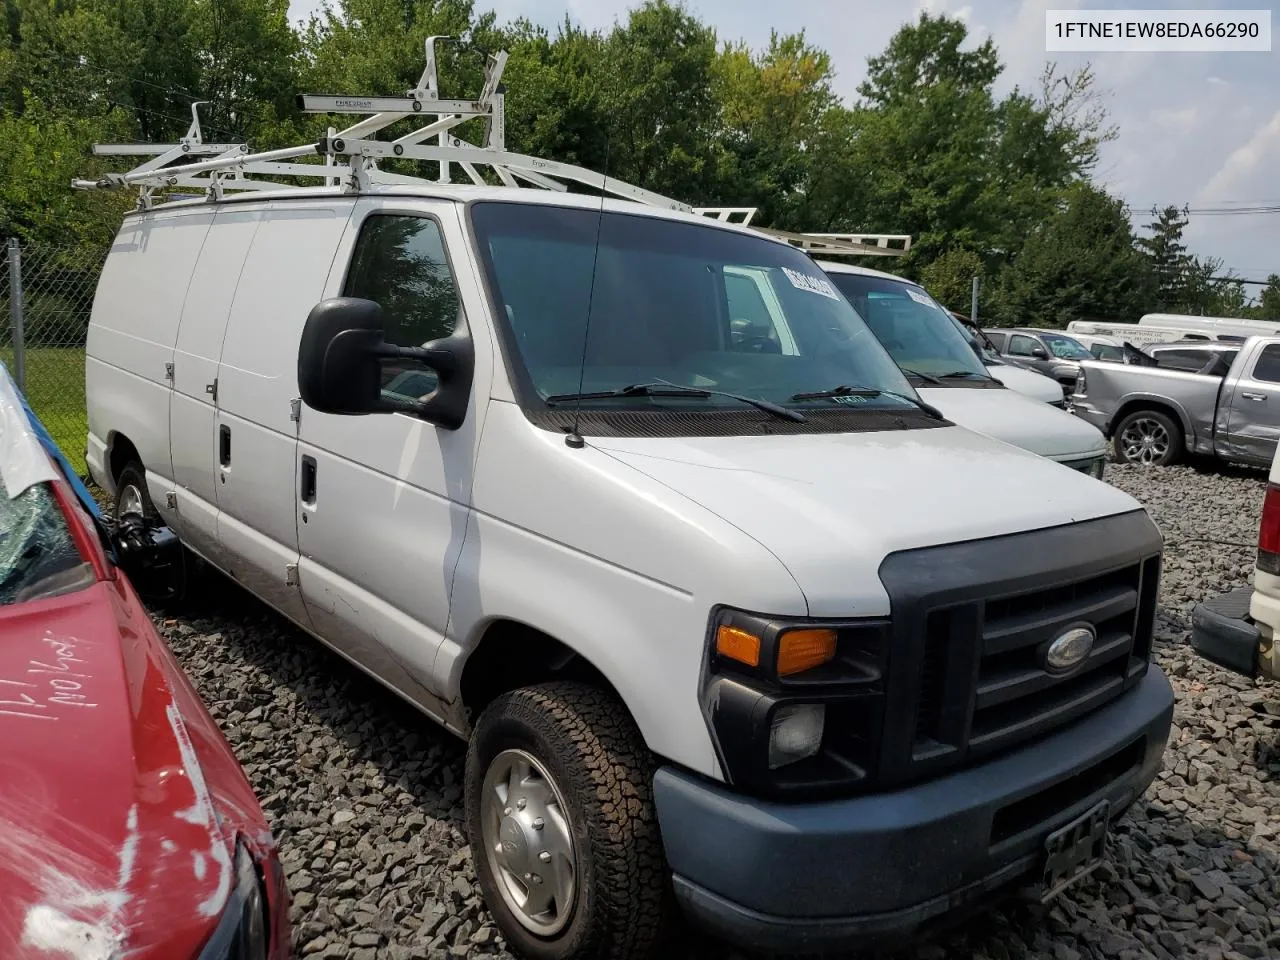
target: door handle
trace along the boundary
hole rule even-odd
[[[1262,394],[1242,391],[1242,396],[1247,399],[1259,402],[1264,402],[1266,399],[1266,395]]]
[[[300,500],[305,504],[314,505],[316,501],[317,485],[317,467],[315,459],[309,455],[304,455],[301,460]]]
[[[229,426],[225,425],[220,425],[219,432],[219,460],[221,465],[225,467],[230,466],[231,460],[231,435]]]

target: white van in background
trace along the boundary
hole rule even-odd
[[[1122,343],[1127,342],[1139,347],[1151,344],[1172,342],[1187,338],[1189,332],[1203,339],[1212,339],[1210,335],[1175,327],[1165,327],[1149,324],[1145,325],[1094,321],[1070,321],[1064,331],[1084,345],[1083,337],[1103,337]]]
[[[919,395],[960,425],[1018,446],[1102,479],[1107,459],[1106,440],[1098,429],[1065,412],[1028,398],[1006,387],[998,378],[999,372],[986,368],[946,309],[917,283],[882,271],[835,262],[817,262],[858,312],[909,379]],[[1044,377],[1062,401],[1062,390],[1057,384]]]
[[[1180,331],[1183,338],[1187,338],[1188,334],[1196,334],[1211,339],[1224,339],[1228,337],[1242,340],[1252,336],[1273,336],[1280,333],[1280,322],[1237,318],[1224,318],[1190,315],[1181,315],[1153,313],[1145,315],[1138,320],[1139,327],[1155,327]]]

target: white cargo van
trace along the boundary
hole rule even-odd
[[[1015,884],[1054,890],[1097,865],[1106,828],[1154,779],[1171,725],[1172,690],[1150,657],[1161,554],[1160,534],[1139,504],[1117,489],[951,423],[922,401],[844,298],[800,250],[749,228],[716,222],[583,171],[577,179],[646,200],[645,204],[538,189],[574,169],[490,147],[457,147],[458,169],[488,161],[511,186],[454,185],[380,174],[374,157],[450,158],[448,149],[348,136],[298,149],[325,154],[335,186],[231,194],[253,178],[211,183],[209,199],[156,202],[155,185],[198,185],[205,173],[253,174],[254,155],[102,180],[143,186],[143,209],[126,218],[103,269],[88,336],[89,465],[94,478],[287,617],[468,741],[465,814],[480,889],[512,950],[536,958],[651,957],[673,906],[720,935],[757,949],[816,950],[909,931]],[[731,322],[743,275],[783,312],[794,352],[746,335]],[[479,101],[431,103],[423,121],[494,105],[493,90]],[[275,151],[260,165],[295,176],[305,165]]]
[[[984,367],[948,313],[922,286],[889,273],[837,262],[817,262],[858,312],[922,397],[958,424],[1018,446],[1101,479],[1107,459],[1106,440],[1098,429],[1065,412],[1028,398],[1008,388]]]

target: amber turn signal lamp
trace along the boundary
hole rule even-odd
[[[760,658],[760,640],[757,636],[738,628],[726,625],[718,626],[716,637],[716,649],[718,654],[752,667],[758,667]]]
[[[788,631],[782,635],[779,642],[777,668],[779,676],[791,676],[824,664],[835,658],[837,631],[829,629],[803,629]]]

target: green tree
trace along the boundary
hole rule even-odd
[[[950,309],[967,315],[971,309],[972,295],[972,280],[976,275],[982,281],[985,271],[984,264],[980,256],[972,250],[954,249],[945,252],[922,269],[919,276],[920,281],[937,300]]]
[[[1155,280],[1155,306],[1158,311],[1176,311],[1185,305],[1189,273],[1193,265],[1182,235],[1189,222],[1187,213],[1173,206],[1168,206],[1151,214],[1156,218],[1146,228],[1151,235],[1137,239],[1137,245],[1146,258]]]
[[[1259,319],[1274,320],[1280,321],[1280,274],[1269,274],[1267,285],[1263,289],[1259,297],[1258,310]]]
[[[1143,258],[1135,249],[1132,229],[1122,202],[1090,184],[1078,184],[1068,191],[1063,206],[1034,232],[1014,259],[1003,283],[1001,319],[1008,324],[1062,327],[1072,320],[1133,320],[1146,310],[1151,285]]]

